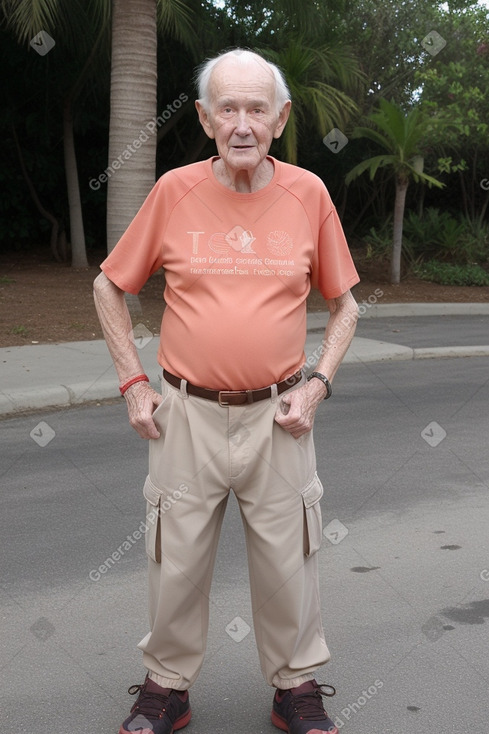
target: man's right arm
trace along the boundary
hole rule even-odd
[[[115,366],[121,386],[144,372],[132,335],[132,326],[129,312],[124,297],[124,292],[116,285],[103,272],[94,280],[94,295],[95,305],[109,351]],[[130,424],[142,438],[149,439],[158,438],[160,434],[152,418],[152,413],[163,398],[146,382],[137,382],[128,388],[124,395],[127,404]]]

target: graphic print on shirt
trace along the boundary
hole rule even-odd
[[[250,231],[245,229],[240,225],[238,225],[225,235],[226,242],[228,242],[237,252],[250,253],[255,253],[251,246],[251,245],[256,239]]]
[[[240,275],[293,277],[296,273],[295,268],[295,261],[291,256],[294,245],[293,237],[287,232],[282,230],[273,230],[266,235],[266,240],[263,247],[259,248],[259,244],[251,229],[246,229],[241,225],[235,225],[230,231],[213,233],[209,238],[204,231],[188,231],[187,235],[192,235],[192,254],[190,258],[190,273],[194,275]],[[207,248],[204,246],[207,238]],[[255,243],[255,249],[251,246]]]

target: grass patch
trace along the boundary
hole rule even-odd
[[[23,325],[17,325],[12,328],[12,333],[16,335],[25,336],[28,334],[28,329]]]

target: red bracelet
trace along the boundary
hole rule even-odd
[[[127,382],[119,388],[121,395],[124,395],[128,388],[134,384],[138,382],[144,381],[145,382],[149,382],[149,379],[147,375],[143,374],[142,374],[133,378]]]

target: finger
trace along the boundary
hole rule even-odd
[[[294,425],[297,419],[296,417],[290,415],[290,413],[284,414],[279,406],[276,412],[275,417],[276,422],[281,426],[287,429]]]
[[[155,392],[155,396],[153,399],[154,411],[153,409],[153,413],[161,403],[162,401],[163,403],[163,396]]]
[[[290,398],[286,397],[285,397],[281,399],[279,407],[280,407],[281,412],[285,415],[289,414],[291,403]]]
[[[160,437],[160,434],[155,424],[153,423],[142,423],[142,422],[132,426],[136,431],[140,437],[146,440],[156,439]]]

